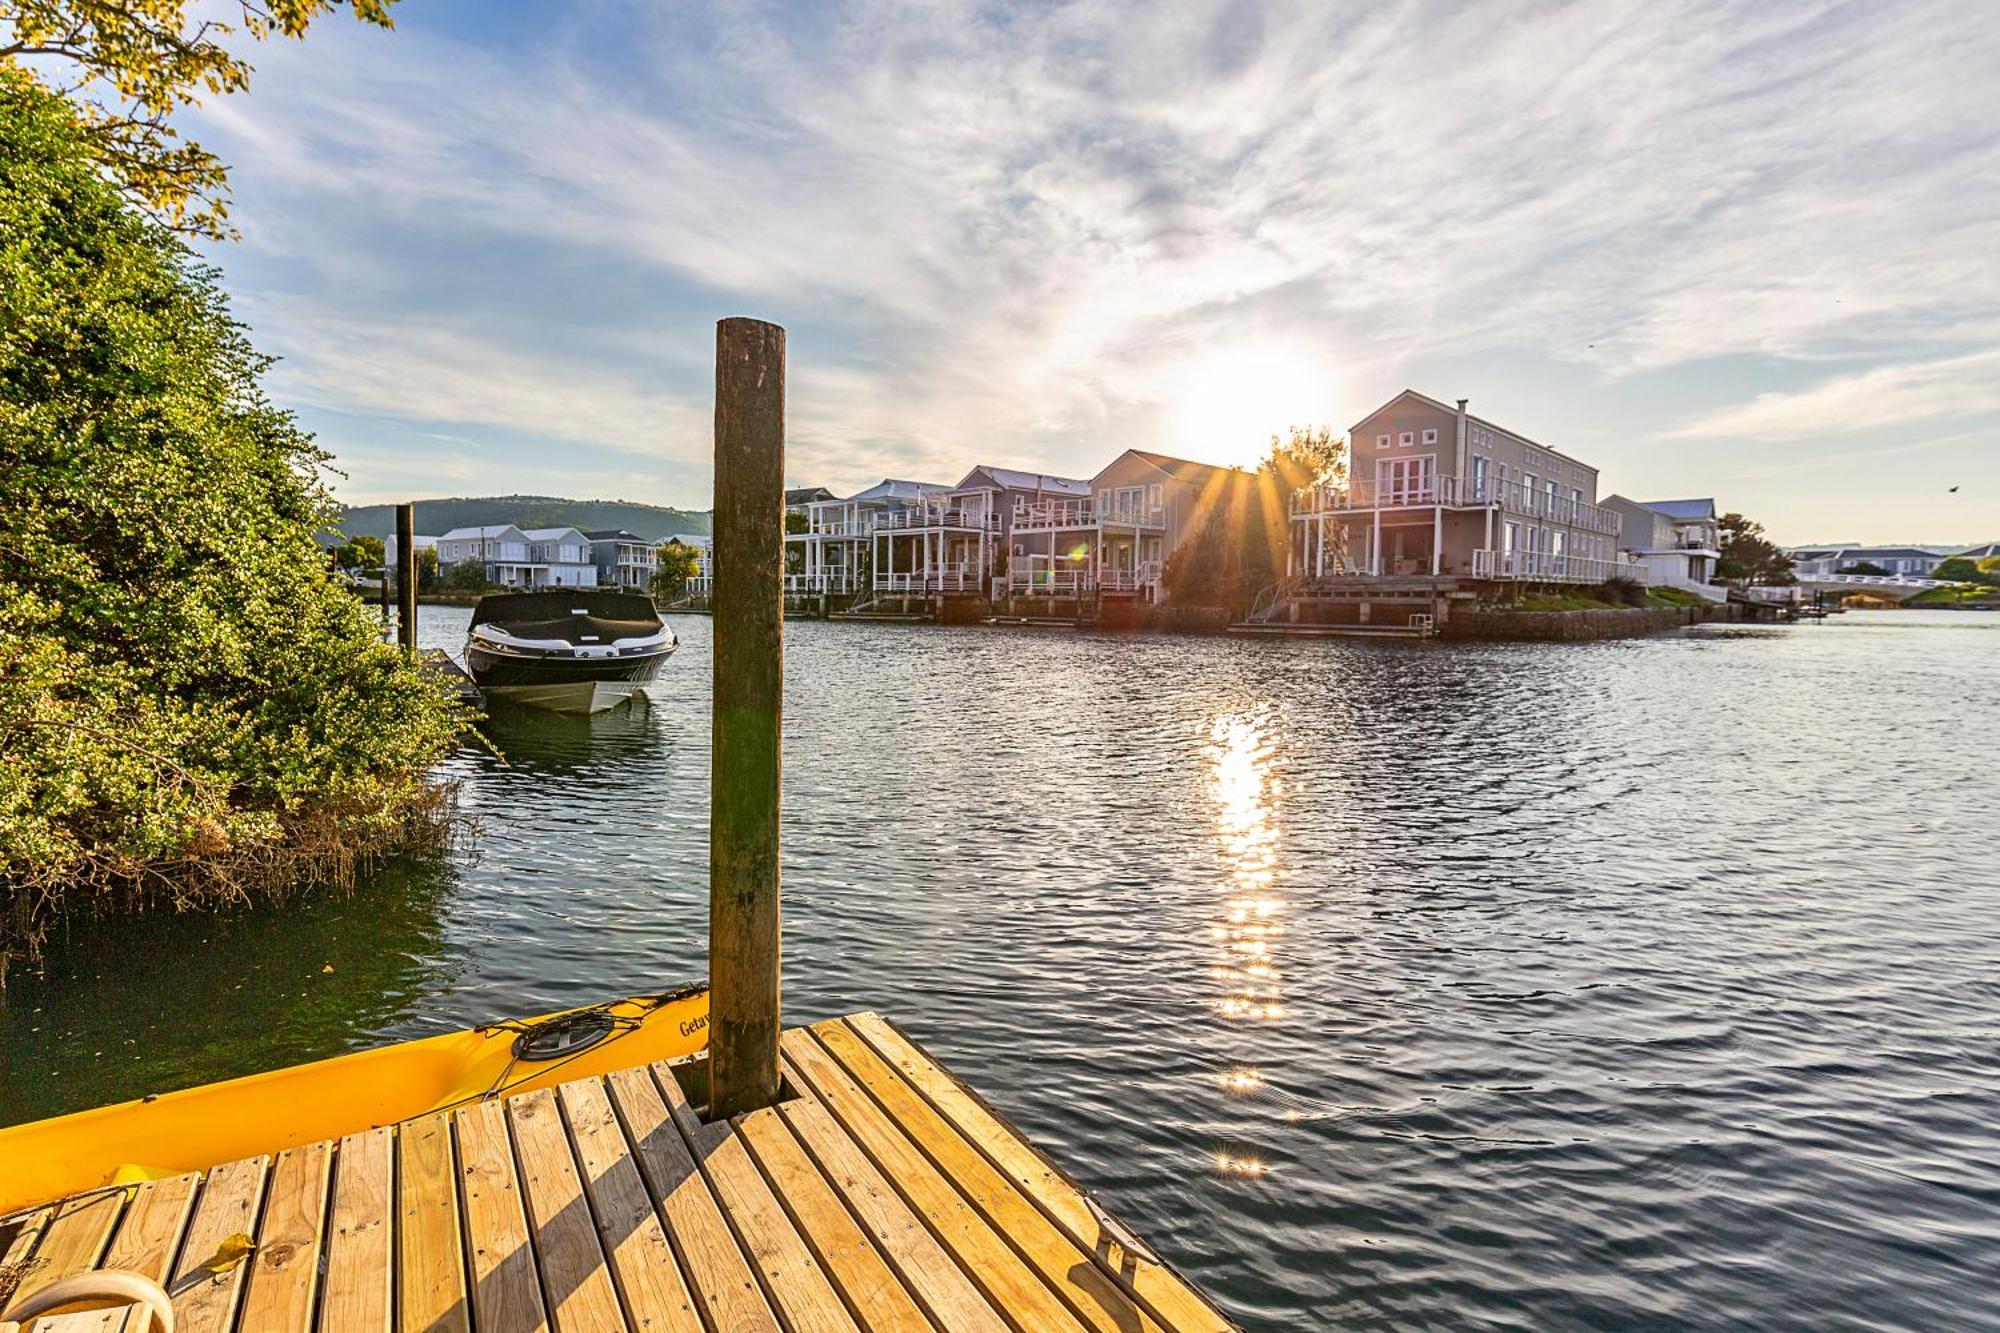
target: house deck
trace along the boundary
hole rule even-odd
[[[169,1288],[181,1333],[315,1329],[331,1333],[495,1333],[505,1331],[974,1330],[990,1333],[1078,1330],[1159,1333],[1233,1326],[950,1073],[883,1018],[860,1014],[786,1032],[781,1040],[790,1100],[721,1124],[704,1124],[669,1065],[639,1067],[140,1185],[78,1196],[35,1210],[4,1244],[7,1263],[28,1267],[21,1291],[97,1267],[140,1270]],[[125,1327],[118,1313],[46,1315],[22,1333],[74,1333]],[[231,1260],[241,1234],[256,1240],[247,1260]]]

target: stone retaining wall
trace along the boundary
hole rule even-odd
[[[1505,641],[1573,641],[1633,637],[1724,618],[1722,607],[1707,606],[1680,608],[1641,608],[1561,611],[1519,611],[1454,609],[1448,621],[1439,626],[1440,637],[1455,640]]]

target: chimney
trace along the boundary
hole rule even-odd
[[[1468,470],[1467,443],[1467,409],[1468,399],[1462,398],[1456,400],[1456,471],[1458,476],[1464,477]]]

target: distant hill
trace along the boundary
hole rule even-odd
[[[585,530],[622,528],[650,541],[676,534],[705,534],[711,531],[710,513],[628,502],[517,495],[513,496],[418,500],[415,505],[415,528],[420,535],[438,535],[457,527],[511,524],[521,528],[572,526]],[[383,504],[345,507],[340,531],[349,538],[368,535],[386,538],[395,530],[395,505]]]

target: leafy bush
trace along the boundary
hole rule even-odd
[[[700,574],[700,555],[695,549],[677,540],[671,540],[657,547],[657,565],[649,589],[652,596],[663,601],[670,601],[681,596],[690,581]]]
[[[463,715],[378,636],[371,609],[341,585],[314,540],[334,509],[316,477],[326,456],[259,388],[266,365],[231,319],[215,276],[164,229],[130,209],[100,173],[73,110],[17,70],[0,65],[0,910],[0,973],[63,912],[223,902],[349,876],[371,856],[440,837],[448,829],[441,795],[423,773],[451,744]]]
[[[1647,588],[1636,579],[1629,576],[1621,575],[1606,579],[1593,590],[1593,594],[1600,600],[1614,606],[1643,607],[1647,605]]]

